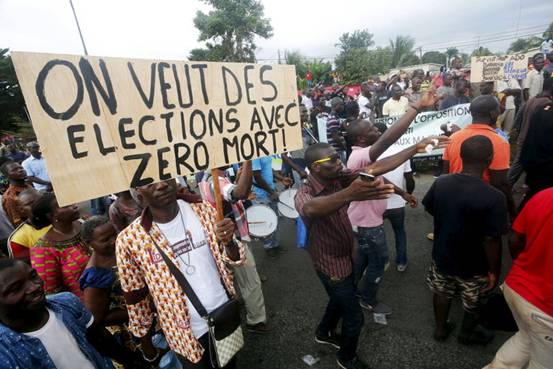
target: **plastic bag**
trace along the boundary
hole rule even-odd
[[[297,247],[300,248],[304,249],[307,247],[308,237],[308,231],[301,217],[297,217],[299,218],[296,218],[296,229],[297,243]]]

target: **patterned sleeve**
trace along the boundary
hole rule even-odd
[[[44,282],[44,289],[47,294],[56,293],[61,291],[63,286],[63,277],[61,267],[55,249],[41,246],[40,241],[36,246],[30,249],[31,266],[35,269]]]
[[[153,312],[151,308],[151,298],[141,270],[136,264],[128,248],[132,241],[126,233],[134,231],[127,229],[118,236],[116,243],[116,252],[117,264],[121,286],[125,297],[129,318],[128,329],[135,337],[141,337],[147,334],[153,322]]]

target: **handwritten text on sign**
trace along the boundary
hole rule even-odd
[[[513,79],[525,79],[528,71],[528,57],[524,54],[515,54],[511,55],[493,56],[471,57],[471,82],[478,82],[495,81]]]
[[[302,145],[296,90],[295,71],[293,66],[277,65],[139,60],[13,52],[12,56],[33,124],[43,151],[58,200],[62,205],[85,200],[174,177],[259,157],[297,149]]]

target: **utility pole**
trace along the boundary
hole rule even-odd
[[[78,20],[77,16],[72,0],[69,0],[69,1],[74,17],[78,29],[79,35],[81,40],[85,55],[89,55],[88,54],[86,46]]]
[[[280,49],[278,49],[278,64],[281,64],[281,58]]]

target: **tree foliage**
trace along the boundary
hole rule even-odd
[[[345,33],[340,36],[338,44],[335,45],[341,49],[341,53],[345,53],[353,49],[363,49],[368,50],[368,48],[374,45],[373,35],[366,30],[357,30],[352,33]]]
[[[392,58],[391,67],[398,67],[405,66],[410,64],[418,58],[415,54],[413,50],[415,44],[415,40],[409,36],[403,36],[399,35],[394,40],[390,40],[390,49],[392,53]]]
[[[429,52],[425,52],[422,56],[422,63],[434,63],[444,65],[446,64],[447,56],[445,53],[443,53],[436,51],[427,51]]]
[[[297,74],[299,87],[303,87],[303,82],[305,79],[307,71],[310,71],[313,83],[323,82],[328,80],[329,75],[332,70],[332,66],[330,62],[326,62],[322,59],[309,59],[304,56],[298,51],[285,51],[285,64],[295,65]]]
[[[359,83],[367,79],[370,73],[368,61],[370,56],[369,50],[361,48],[353,48],[344,53],[342,53],[336,57],[335,61],[337,72],[343,83]]]
[[[492,53],[488,48],[481,46],[471,52],[471,56],[489,56],[493,55],[493,51]]]
[[[539,37],[533,36],[534,37],[526,38],[520,38],[516,40],[512,43],[511,44],[508,50],[508,52],[525,52],[529,50],[530,49],[540,47],[541,43],[542,43],[543,39]]]
[[[392,50],[388,47],[378,47],[374,50],[369,50],[368,55],[367,65],[367,69],[370,75],[387,73],[389,71],[392,61]]]
[[[10,56],[8,54],[9,49],[0,49],[0,130],[4,133],[16,133],[22,130],[31,130],[30,125],[26,118],[24,107],[24,100],[15,72]]]
[[[461,53],[460,56],[462,63],[463,66],[470,64],[470,55],[466,53]]]
[[[337,71],[343,82],[348,83],[358,83],[366,80],[370,73],[369,60],[371,55],[368,48],[374,45],[373,35],[366,30],[357,30],[352,33],[344,33],[339,39],[339,43],[335,45],[340,48],[340,52],[335,59],[335,63]]]
[[[543,39],[548,40],[553,39],[553,21],[548,27],[544,33],[543,34]]]
[[[272,36],[272,27],[269,19],[264,17],[264,8],[260,1],[252,0],[202,0],[214,8],[206,14],[201,11],[197,12],[193,22],[200,32],[199,41],[206,41],[206,49],[195,49],[191,51],[189,60],[197,60],[224,61],[245,62],[255,62],[255,37],[268,38]]]

